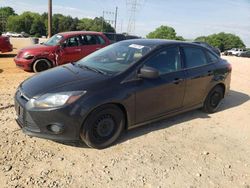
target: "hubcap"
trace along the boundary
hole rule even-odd
[[[216,92],[211,96],[211,98],[210,103],[212,107],[215,107],[213,108],[217,107],[221,99],[221,97],[220,93]]]
[[[38,72],[40,72],[48,69],[49,67],[48,63],[45,61],[40,61],[36,66],[37,73]]]
[[[105,140],[111,138],[114,132],[115,126],[115,122],[111,115],[102,115],[95,123],[93,132],[96,139],[98,139],[100,141]]]

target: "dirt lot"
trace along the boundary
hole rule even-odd
[[[115,146],[102,150],[89,149],[82,145],[66,145],[46,140],[25,136],[19,129],[14,119],[15,115],[13,103],[13,95],[18,85],[33,74],[22,71],[15,67],[13,60],[14,53],[0,54],[0,156],[0,187],[129,187],[239,187],[250,188],[250,182],[250,75],[250,59],[231,57],[225,57],[233,66],[231,91],[224,101],[219,112],[211,115],[206,114],[198,110],[192,111],[158,123],[145,126],[125,133]],[[14,41],[14,46],[19,48],[25,44]]]

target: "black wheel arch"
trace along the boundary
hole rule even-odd
[[[97,109],[100,108],[110,105],[113,105],[119,108],[123,113],[125,121],[125,130],[128,129],[128,114],[126,109],[124,105],[120,103],[116,102],[111,102],[107,103],[104,103],[94,107],[90,110],[87,113],[84,117],[83,122],[82,120],[80,130],[82,129],[87,119],[90,115],[92,113]]]
[[[212,86],[208,88],[206,93],[203,99],[203,101],[204,103],[206,99],[209,94],[214,88],[218,86],[222,88],[223,90],[223,99],[225,95],[226,88],[225,84],[223,82],[217,83],[219,82],[215,83],[212,85],[210,85]]]

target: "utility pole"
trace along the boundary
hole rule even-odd
[[[48,37],[50,38],[52,35],[52,0],[48,0]]]
[[[104,19],[105,13],[105,11],[103,11],[102,22],[102,27],[101,31],[103,32],[104,28],[104,24],[105,18]]]
[[[115,30],[116,32],[117,23],[117,19],[118,11],[118,7],[116,5],[115,18]]]
[[[112,25],[112,27],[113,25],[116,31],[117,24],[118,8],[117,6],[115,12],[111,11],[103,11],[102,20],[102,31],[104,31],[104,22],[106,22]]]

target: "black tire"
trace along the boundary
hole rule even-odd
[[[221,86],[217,86],[215,87],[211,90],[207,96],[203,106],[203,111],[209,113],[213,113],[217,111],[220,105],[222,100],[224,97],[224,92],[222,87]]]
[[[46,70],[52,67],[51,62],[49,60],[45,59],[40,59],[36,60],[33,64],[33,71],[37,73],[37,72],[41,72]]]
[[[120,108],[118,106],[114,105],[104,105],[94,110],[87,118],[83,126],[81,131],[80,136],[83,142],[84,142],[90,147],[98,149],[102,149],[107,147],[111,145],[112,143],[116,141],[124,129],[125,125],[125,119],[124,114]]]

